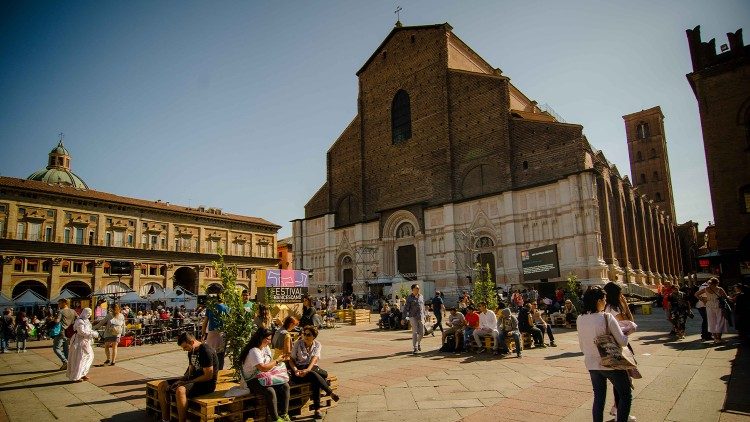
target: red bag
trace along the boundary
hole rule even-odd
[[[65,337],[69,339],[74,335],[76,331],[74,329],[74,324],[70,324],[64,331],[64,333]]]

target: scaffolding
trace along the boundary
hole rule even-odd
[[[370,246],[359,246],[354,248],[355,261],[354,263],[355,269],[354,280],[354,284],[362,288],[362,291],[367,291],[367,287],[370,280],[374,280],[377,276],[377,263],[376,258],[377,248]]]

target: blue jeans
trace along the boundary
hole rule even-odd
[[[469,350],[470,345],[474,343],[470,342],[473,337],[474,328],[470,327],[465,327],[464,330],[464,348],[465,350]]]
[[[9,339],[4,336],[6,335],[0,334],[0,350],[4,351],[3,352],[8,350],[9,348]]]
[[[503,353],[507,353],[509,352],[506,347],[505,340],[506,336],[510,335],[514,338],[515,344],[515,351],[518,356],[522,355],[521,354],[521,347],[520,332],[518,331],[507,332],[502,329],[499,333],[499,337],[498,342]]]
[[[62,333],[53,339],[52,347],[56,356],[60,359],[63,364],[67,364],[67,358],[69,350],[69,340],[65,337],[64,333]]]
[[[625,370],[589,370],[594,394],[594,399],[592,411],[593,422],[603,422],[603,414],[604,412],[607,388],[607,380],[611,381],[618,397],[616,422],[627,422],[631,406],[632,398],[629,376]]]
[[[536,324],[536,327],[539,328],[542,332],[542,341],[544,337],[545,332],[547,335],[551,343],[554,343],[554,338],[551,327],[551,324],[546,324],[546,331],[544,328],[545,324]]]

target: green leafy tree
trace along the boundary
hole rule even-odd
[[[211,308],[213,313],[220,315],[226,341],[225,354],[230,360],[236,376],[239,377],[242,366],[240,359],[241,350],[248,342],[256,328],[253,321],[254,315],[245,310],[241,295],[241,288],[238,288],[236,281],[237,277],[237,266],[227,266],[223,257],[223,252],[219,250],[219,261],[212,264],[220,276],[223,288],[220,294],[223,301],[230,311],[225,314],[218,314],[215,300],[207,303],[207,307]]]
[[[484,270],[478,262],[475,266],[475,273],[479,274],[475,278],[471,295],[473,303],[478,304],[481,302],[485,302],[488,309],[495,310],[498,306],[496,293],[495,290],[495,284],[492,279],[489,265],[486,265]]]
[[[581,284],[579,280],[578,282],[577,274],[570,272],[567,278],[567,283],[565,289],[565,296],[572,302],[576,309],[580,311],[582,306],[582,302],[580,297],[578,293],[581,288]]]

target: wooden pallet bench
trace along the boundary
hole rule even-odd
[[[240,385],[233,379],[233,370],[223,370],[219,372],[216,390],[212,393],[188,400],[187,419],[191,421],[210,422],[266,422],[266,408],[264,398],[253,394],[235,397],[223,397],[230,388]],[[314,412],[310,385],[306,383],[296,384],[290,382],[290,397],[289,412],[290,416],[311,416]],[[146,383],[146,412],[157,420],[161,420],[161,412],[158,399],[158,385],[163,380],[154,380]],[[337,404],[321,390],[321,410],[333,407]],[[170,416],[172,421],[177,421],[177,414],[176,403],[173,399],[170,403]],[[338,390],[338,379],[330,374],[328,380],[333,391]]]

